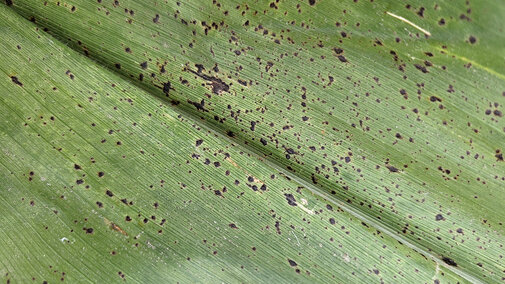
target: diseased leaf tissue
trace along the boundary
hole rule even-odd
[[[0,67],[2,71],[0,105],[0,211],[0,275],[4,282],[188,282],[428,283],[505,282],[503,203],[505,196],[505,124],[503,117],[505,98],[504,25],[505,5],[491,1],[408,1],[404,2],[351,0],[244,1],[51,1],[7,0],[0,8]]]

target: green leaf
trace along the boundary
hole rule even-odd
[[[1,6],[1,44],[2,95],[0,99],[0,137],[1,233],[0,271],[3,278],[15,282],[40,281],[102,282],[128,280],[140,282],[408,282],[498,282],[505,278],[503,208],[505,193],[504,133],[505,73],[504,5],[479,1],[412,1],[408,4],[359,1],[305,1],[205,2],[71,1],[65,2],[16,0]]]

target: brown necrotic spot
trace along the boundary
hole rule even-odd
[[[443,261],[447,264],[451,266],[457,266],[457,264],[453,259],[446,257],[442,257],[442,261]]]
[[[12,76],[10,77],[12,81],[12,82],[22,87],[23,85],[16,76]]]
[[[292,194],[284,194],[287,201],[289,205],[293,206],[297,206],[296,200]]]

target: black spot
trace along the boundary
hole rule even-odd
[[[494,156],[498,159],[496,160],[499,161],[503,162],[504,160],[503,153],[498,153]]]
[[[284,194],[286,199],[287,200],[289,205],[293,206],[297,206],[296,200],[292,194]]]
[[[106,174],[104,172],[98,172],[98,177],[102,177]]]
[[[424,17],[424,13],[425,9],[424,7],[420,7],[419,11],[417,13],[418,16],[423,17]]]
[[[435,220],[438,221],[445,219],[444,218],[442,214],[438,214],[435,216]]]
[[[386,165],[386,166],[390,172],[394,172],[395,173],[399,171],[396,167],[390,165]]]
[[[153,19],[153,22],[156,23],[160,22],[159,21],[160,16],[159,16],[157,13]]]
[[[290,259],[288,259],[288,261],[290,265],[290,266],[294,267],[297,266],[297,263],[294,261]]]
[[[337,56],[340,61],[346,63],[344,62],[348,62],[346,58],[342,55],[339,55]]]
[[[443,261],[447,264],[451,266],[457,266],[457,264],[453,259],[446,257],[442,257],[442,261]]]
[[[144,62],[140,63],[141,68],[145,70],[145,68],[146,70],[148,66],[147,62]]]
[[[475,44],[477,40],[474,36],[470,36],[469,39],[468,39],[471,44]]]
[[[74,164],[74,169],[77,170],[81,170],[82,169],[80,165],[76,164]]]
[[[5,0],[6,5],[8,6],[12,6],[13,4],[12,0]]]
[[[93,228],[85,228],[86,233],[88,234],[92,234],[94,230]]]
[[[196,147],[200,146],[203,142],[203,141],[204,140],[200,139],[195,141],[197,142],[195,143]]]
[[[263,138],[260,138],[260,142],[265,146],[267,145],[267,141]]]
[[[330,224],[334,225],[336,222],[334,218],[329,218],[329,220]]]
[[[238,228],[234,223],[230,223],[229,226],[230,228],[234,229],[238,229]]]
[[[121,64],[120,63],[116,63],[115,66],[117,69],[121,69]]]
[[[335,48],[334,46],[333,51],[338,55],[343,53],[343,49],[336,47]]]
[[[414,64],[415,67],[419,70],[424,73],[429,73],[429,71],[425,68],[427,67],[418,64]]]
[[[12,82],[22,87],[23,85],[18,79],[17,77],[13,76],[11,76],[11,78]]]
[[[174,88],[171,87],[171,82],[167,81],[168,82],[163,83],[163,87],[162,89],[165,94],[168,95],[170,90]]]
[[[79,180],[76,180],[76,184],[78,184],[79,185],[84,183],[85,182],[81,179],[77,179]]]
[[[115,195],[109,190],[107,190],[106,193],[107,196],[112,197]]]

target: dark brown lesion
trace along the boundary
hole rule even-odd
[[[10,76],[11,79],[13,83],[14,83],[22,87],[23,85],[16,76]]]
[[[203,73],[204,67],[199,64],[194,65],[199,69],[196,71],[189,69],[184,70],[188,71],[205,80],[210,82],[210,84],[212,88],[212,92],[215,94],[220,94],[224,92],[229,92],[229,85],[227,84],[219,78],[207,75]]]

